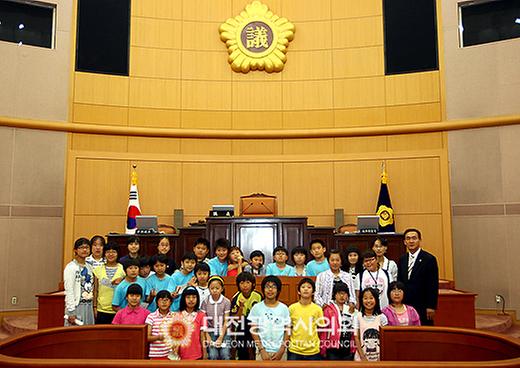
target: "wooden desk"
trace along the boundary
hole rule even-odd
[[[35,295],[38,299],[38,329],[63,326],[64,324],[65,307],[64,300],[64,290],[53,291],[53,292],[39,294]]]

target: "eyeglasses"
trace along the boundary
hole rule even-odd
[[[79,246],[79,247],[75,249],[82,250],[90,249],[90,246],[86,245],[81,245],[83,246]]]
[[[418,240],[418,237],[416,236],[409,236],[405,237],[406,242],[407,241],[412,240]]]
[[[264,289],[268,290],[266,289],[272,290],[277,289],[277,286],[274,284],[268,284],[264,286]]]

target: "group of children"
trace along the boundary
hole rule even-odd
[[[157,254],[149,258],[139,257],[139,238],[131,237],[127,241],[128,255],[118,260],[118,244],[106,243],[104,237],[96,236],[91,239],[81,238],[74,243],[75,259],[66,266],[64,273],[65,297],[65,325],[82,324],[148,324],[149,359],[198,359],[229,360],[232,356],[241,359],[274,360],[379,360],[379,327],[387,325],[420,325],[418,314],[411,306],[403,305],[404,285],[396,280],[396,263],[385,258],[386,240],[378,238],[371,249],[361,256],[358,248],[350,247],[344,251],[330,250],[327,258],[325,244],[320,240],[314,240],[310,245],[310,253],[315,258],[307,263],[308,254],[306,248],[298,247],[291,251],[292,265],[287,264],[289,253],[286,248],[276,247],[273,251],[273,262],[264,267],[265,257],[261,251],[252,251],[247,263],[240,248],[230,246],[226,239],[216,240],[214,247],[215,258],[208,259],[209,243],[206,239],[197,239],[191,252],[182,256],[180,268],[166,254],[171,250],[166,238],[161,239]],[[278,300],[283,284],[278,276],[302,276],[298,284],[299,301],[289,306]],[[221,276],[236,276],[238,291],[231,300],[224,296],[224,281]],[[263,276],[260,294],[256,289],[256,276]],[[315,282],[308,276],[316,276]]]

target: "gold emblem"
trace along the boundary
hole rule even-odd
[[[379,207],[377,211],[377,215],[379,216],[379,224],[382,228],[383,227],[393,224],[394,220],[393,215],[393,209],[383,205],[379,206]]]
[[[281,18],[271,12],[267,6],[259,1],[253,1],[238,16],[229,19],[219,27],[220,39],[227,45],[229,56],[228,60],[234,71],[246,73],[252,70],[264,70],[270,73],[283,70],[286,60],[286,55],[288,44],[294,38],[295,26],[285,18]]]

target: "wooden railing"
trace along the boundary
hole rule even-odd
[[[0,367],[54,367],[58,368],[109,367],[144,367],[169,365],[181,368],[212,368],[216,367],[251,368],[251,361],[185,361],[171,362],[149,361],[144,359],[146,352],[146,326],[85,326],[83,327],[66,327],[42,330],[22,335],[0,343]],[[520,341],[506,338],[497,334],[465,329],[429,327],[387,327],[382,330],[381,354],[384,361],[376,363],[348,362],[341,361],[303,362],[280,361],[276,362],[254,362],[255,366],[284,368],[355,367],[386,367],[390,368],[411,367],[441,368],[446,367],[502,367],[507,368],[520,367]]]
[[[445,121],[424,123],[387,125],[379,126],[345,128],[301,129],[245,130],[231,130],[168,128],[136,127],[115,126],[34,120],[0,117],[0,126],[6,126],[20,128],[91,134],[154,137],[187,138],[212,139],[290,139],[313,138],[355,137],[436,132],[507,125],[520,124],[520,115],[509,115],[496,117]]]

